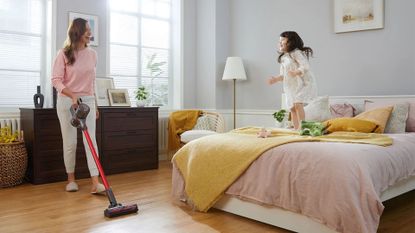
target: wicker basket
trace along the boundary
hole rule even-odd
[[[13,143],[0,143],[0,188],[9,187],[17,185],[22,183],[24,178],[27,166],[27,154],[24,142],[17,142]]]

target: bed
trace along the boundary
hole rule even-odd
[[[330,142],[297,142],[289,143],[275,147],[266,151],[251,164],[238,179],[232,183],[214,204],[215,208],[297,232],[376,232],[383,209],[382,202],[401,194],[415,189],[415,133],[388,134],[393,140],[393,145],[384,147],[378,145]],[[185,191],[185,181],[173,162],[173,196],[184,201],[188,199]],[[382,97],[382,99],[397,101],[415,101],[415,96],[400,96],[398,97]],[[381,97],[357,97],[349,101],[355,104],[361,99],[379,100]],[[341,102],[341,98],[333,98],[333,102]],[[209,145],[218,148],[222,145]]]

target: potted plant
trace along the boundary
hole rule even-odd
[[[287,110],[284,109],[280,109],[282,110],[277,111],[272,114],[274,118],[276,121],[276,126],[279,127],[284,127],[285,122],[288,120],[288,114],[289,114]]]
[[[148,92],[144,86],[140,86],[142,87],[138,87],[137,91],[135,93],[135,97],[137,101],[137,107],[144,107],[146,103],[149,94]]]

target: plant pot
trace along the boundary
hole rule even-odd
[[[145,107],[146,105],[146,100],[137,100],[136,105],[138,107]]]
[[[283,124],[284,126],[283,122],[278,122],[276,119],[275,122],[275,126],[278,128],[283,128]]]

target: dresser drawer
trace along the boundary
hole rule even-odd
[[[126,131],[137,130],[154,129],[158,123],[156,118],[150,113],[128,112],[115,112],[113,113],[105,113],[103,120],[103,131],[107,132],[110,131]]]
[[[157,142],[156,135],[154,135],[153,130],[149,129],[150,130],[131,131],[115,132],[107,133],[103,135],[103,141],[102,146],[103,150],[114,150],[127,149],[143,147],[155,147]]]
[[[36,115],[34,125],[35,123],[35,130],[37,133],[37,135],[44,136],[42,135],[55,136],[60,136],[61,134],[60,124],[56,112],[52,113],[54,114],[45,115],[47,114],[38,114]]]
[[[110,151],[105,151],[104,170],[107,174],[114,174],[116,173],[133,171],[158,168],[158,156],[155,155],[153,148],[141,148],[139,149],[130,149]]]

